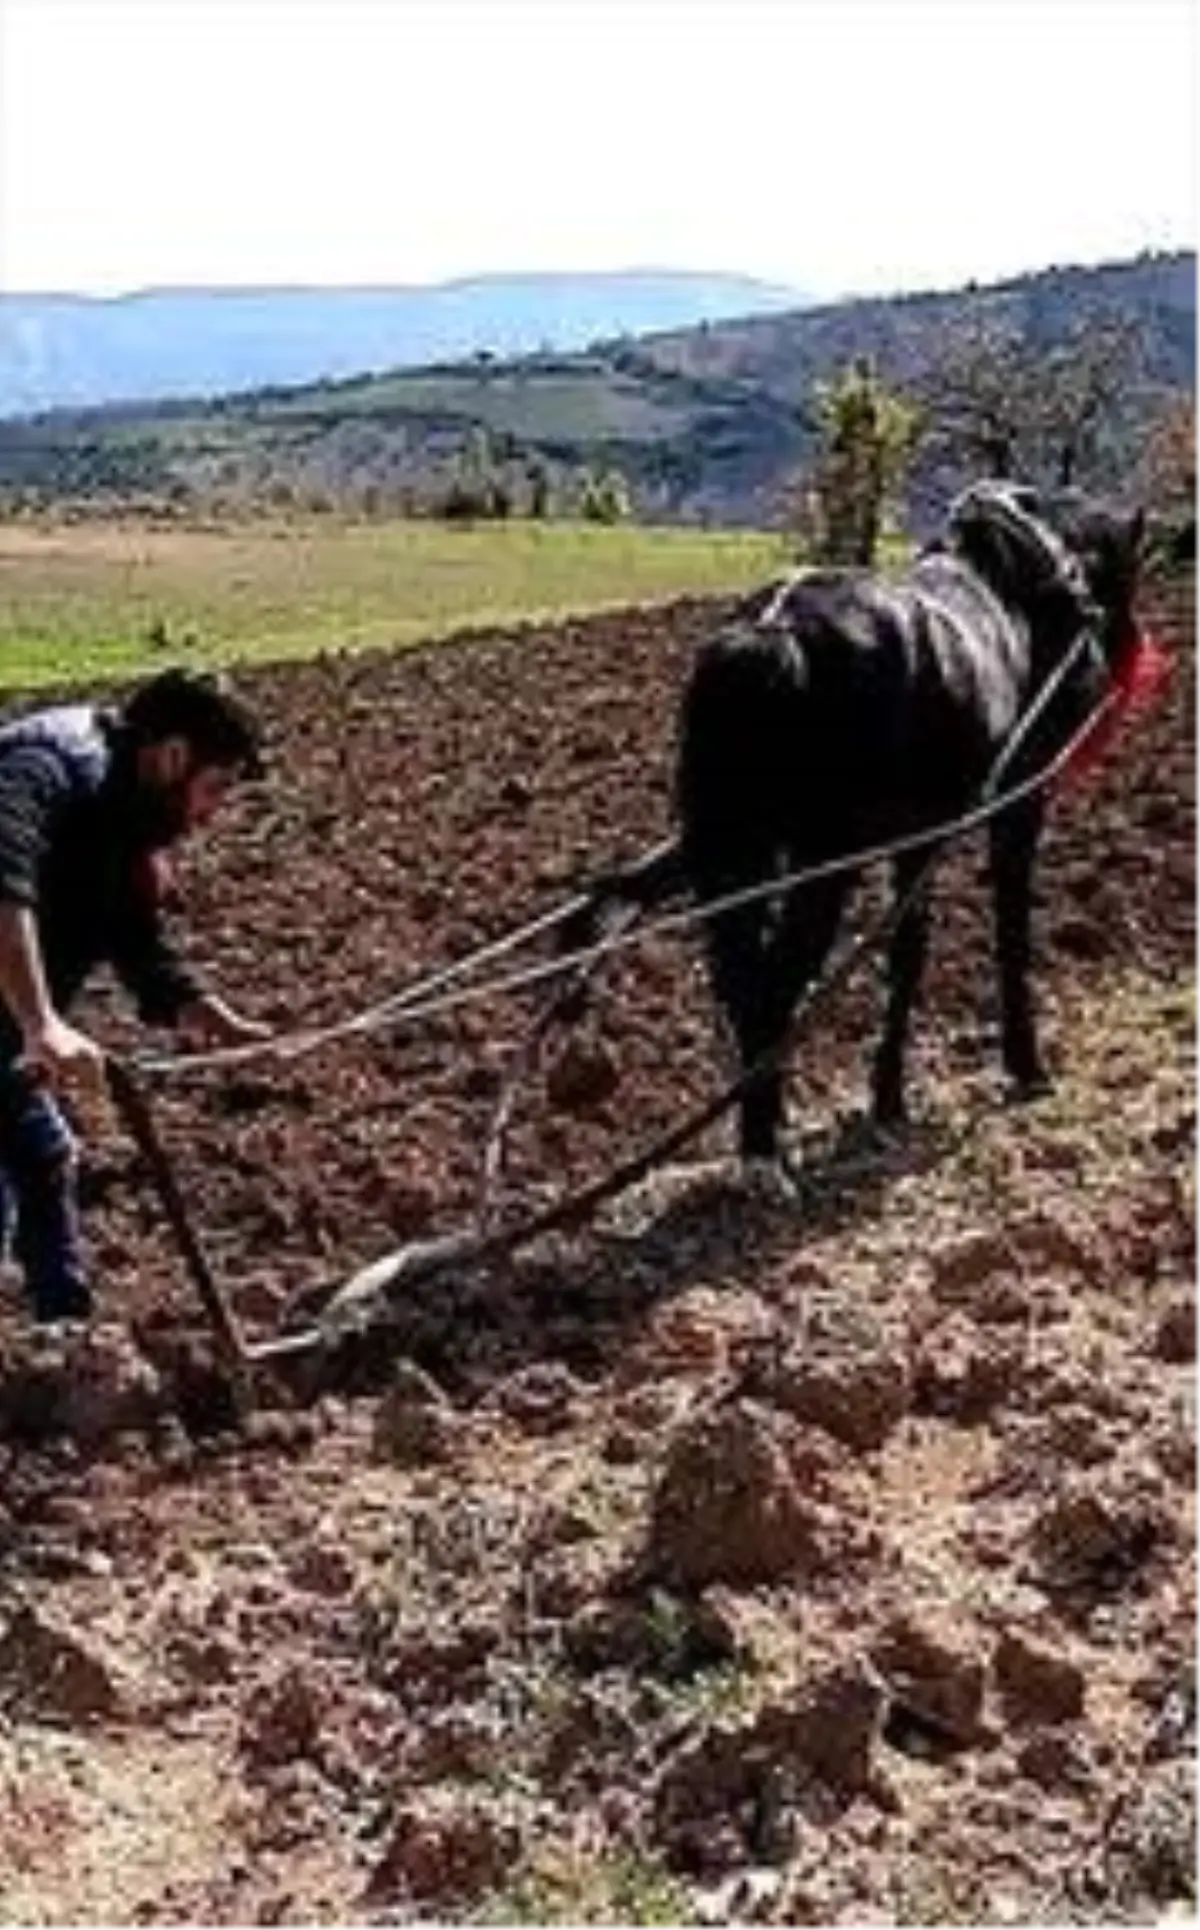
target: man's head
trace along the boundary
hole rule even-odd
[[[260,733],[255,719],[219,676],[171,668],[139,687],[121,710],[120,723],[140,794],[152,807],[156,842],[171,842],[207,821],[237,780],[263,775]]]

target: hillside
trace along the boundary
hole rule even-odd
[[[1112,404],[1097,423],[1080,481],[1129,487],[1149,429],[1169,398],[1192,391],[1195,373],[1195,257],[1179,253],[1090,268],[1053,269],[986,288],[849,302],[602,342],[581,353],[449,361],[296,388],[266,387],[252,396],[50,416],[2,426],[0,488],[46,499],[84,496],[96,502],[149,498],[201,509],[348,505],[386,513],[430,510],[482,465],[499,478],[514,512],[529,508],[538,488],[562,510],[577,507],[585,470],[620,470],[642,518],[768,525],[778,520],[787,480],[816,449],[813,390],[859,355],[873,357],[885,381],[927,406],[933,423],[947,366],[973,355],[1016,353],[1035,364],[1058,354],[1071,367],[1115,329],[1137,338]],[[958,478],[932,436],[922,445],[911,481],[909,510],[921,522]]]
[[[645,345],[654,366],[698,378],[742,381],[794,405],[805,402],[812,380],[861,354],[873,355],[896,385],[919,389],[933,364],[960,341],[965,328],[998,323],[1033,346],[1048,347],[1061,339],[1069,326],[1127,313],[1141,318],[1153,336],[1153,376],[1179,386],[1195,378],[1196,256],[1178,253],[1096,266],[1052,268],[987,286],[814,306],[805,311],[677,331]]]
[[[547,346],[563,349],[582,346],[598,335],[686,326],[704,320],[795,304],[799,295],[742,276],[645,270],[621,273],[498,275],[464,279],[430,287],[147,290],[117,298],[0,293],[0,416],[170,395],[210,395],[488,352],[509,355]]]

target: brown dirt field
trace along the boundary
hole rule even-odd
[[[31,1341],[11,1292],[1,1326],[0,1916],[13,1921],[1147,1921],[1190,1895],[1192,1810],[1194,737],[1191,590],[1164,599],[1156,624],[1178,647],[1170,692],[1115,745],[1085,791],[1056,805],[1041,867],[1038,988],[1056,1091],[1029,1109],[1002,1106],[980,847],[947,864],[913,1069],[914,1130],[887,1154],[866,1146],[858,1117],[878,991],[869,972],[824,1008],[794,1066],[793,1108],[809,1181],[798,1204],[746,1187],[729,1166],[729,1122],[578,1235],[412,1293],[388,1340],[310,1398],[267,1386],[264,1410],[240,1437],[144,1171],[111,1120],[91,1134],[85,1186],[105,1316],[92,1340]],[[272,725],[275,777],[185,869],[189,924],[223,989],[281,1027],[336,1018],[557,902],[576,869],[640,847],[667,829],[672,711],[686,660],[718,607],[685,603],[390,657],[333,657],[247,679]],[[251,1331],[279,1331],[360,1261],[470,1215],[495,1084],[528,1019],[530,998],[480,1006],[292,1064],[164,1088],[158,1115],[212,1255]],[[512,1199],[532,1202],[601,1173],[711,1091],[727,1069],[694,944],[658,939],[609,967],[581,1036],[605,1076],[572,1107],[552,1063],[523,1086],[507,1163]],[[90,1016],[116,1042],[131,1036],[103,991]]]

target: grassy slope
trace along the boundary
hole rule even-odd
[[[466,530],[425,522],[349,523],[319,522],[167,531],[134,525],[0,528],[0,688],[138,671],[157,662],[147,634],[160,621],[173,641],[191,632],[197,661],[280,660],[328,649],[404,644],[463,628],[741,588],[763,579],[784,557],[780,538],[764,534],[524,523]]]

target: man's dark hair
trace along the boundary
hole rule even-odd
[[[121,708],[121,724],[134,748],[178,735],[186,739],[199,763],[236,769],[248,779],[263,776],[261,733],[257,720],[220,675],[173,668],[161,673],[139,687]]]

